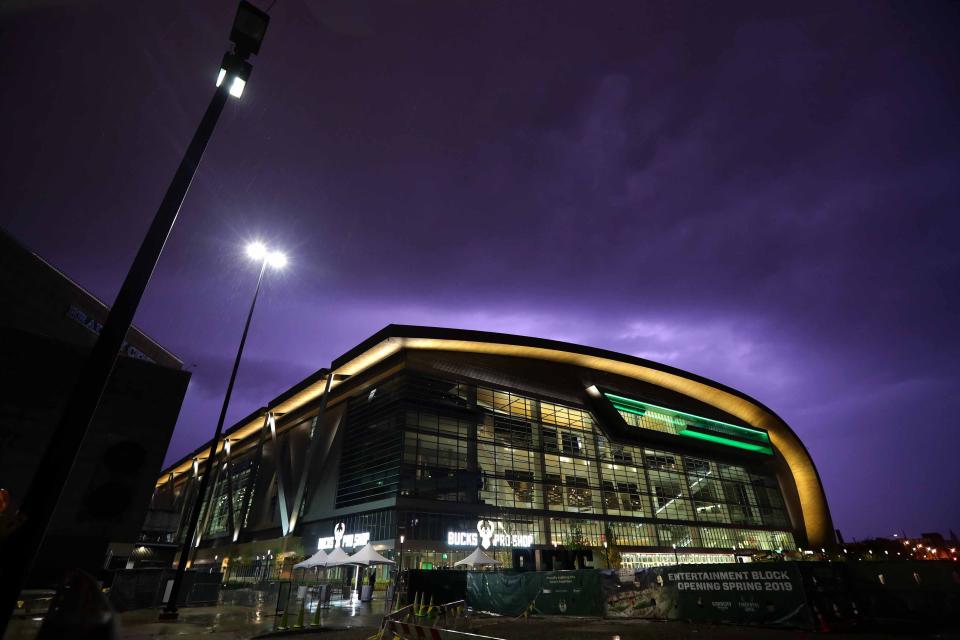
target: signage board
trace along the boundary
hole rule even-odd
[[[71,305],[67,310],[66,317],[81,325],[94,334],[99,336],[103,328],[103,324],[75,305]],[[120,354],[129,357],[146,361],[153,363],[154,361],[142,351],[124,340],[120,350]]]
[[[335,525],[334,530],[334,535],[331,537],[320,537],[318,540],[318,549],[325,550],[333,549],[341,547],[348,548],[362,547],[368,543],[370,538],[370,532],[365,532],[345,534],[345,523],[341,522]]]
[[[502,548],[516,547],[527,548],[531,547],[533,543],[533,534],[514,534],[503,532],[497,532],[497,528],[503,529],[501,522],[482,519],[478,522],[476,532],[470,531],[447,531],[447,545],[457,547],[475,547],[479,546],[483,549],[488,549],[493,547]]]
[[[633,583],[620,584],[620,589],[606,596],[606,616],[612,618],[640,618],[692,620],[698,622],[719,622],[735,624],[756,624],[789,627],[812,628],[812,619],[804,592],[802,579],[797,568],[790,563],[758,564],[748,569],[742,564],[697,564],[650,568],[637,571]]]

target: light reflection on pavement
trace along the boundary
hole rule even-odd
[[[181,608],[178,621],[158,621],[158,609],[139,609],[118,614],[120,637],[124,640],[143,640],[176,636],[178,640],[187,640],[194,637],[209,640],[244,640],[274,629],[279,620],[274,614],[276,603],[255,595],[243,604],[223,604],[215,606]],[[373,629],[379,626],[385,605],[381,599],[368,604],[347,600],[333,600],[328,607],[321,608],[318,628],[332,629]],[[13,619],[3,640],[34,640],[42,621],[40,616]],[[316,613],[316,603],[309,602],[304,608],[304,627],[310,627]],[[300,603],[291,598],[288,620],[290,627],[295,624],[299,615]]]

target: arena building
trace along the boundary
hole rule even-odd
[[[358,548],[367,541],[406,567],[432,568],[451,565],[479,545],[506,564],[521,570],[603,566],[615,553],[622,567],[635,567],[684,562],[726,562],[764,552],[778,553],[833,544],[831,517],[817,470],[799,437],[770,409],[738,391],[678,369],[610,351],[542,339],[473,331],[390,325],[229,429],[218,454],[210,500],[202,512],[195,564],[217,563],[232,576],[262,576],[277,573],[319,548]],[[194,497],[206,444],[166,469],[157,484],[152,508],[181,512],[179,527],[144,533],[153,540],[177,540],[186,528],[182,505]]]

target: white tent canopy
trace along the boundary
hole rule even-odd
[[[309,558],[301,562],[294,565],[294,569],[307,569],[317,567],[325,567],[328,562],[328,556],[324,550],[320,550]]]
[[[386,558],[380,554],[373,548],[372,544],[368,543],[359,551],[352,555],[349,559],[356,564],[365,566],[385,564],[395,564],[394,561]]]
[[[327,556],[326,568],[347,565],[354,565],[358,564],[344,551],[342,547],[338,547]]]
[[[472,553],[462,560],[456,562],[454,566],[480,566],[499,565],[502,563],[488,555],[478,546]]]

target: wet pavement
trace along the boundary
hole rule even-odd
[[[182,608],[177,621],[158,621],[158,609],[140,609],[117,614],[120,639],[127,640],[146,640],[154,638],[176,638],[182,640],[201,638],[208,640],[246,640],[255,636],[273,631],[282,619],[274,615],[274,602],[256,598],[248,604],[224,604],[216,606]],[[378,627],[383,615],[384,605],[382,600],[369,603],[336,600],[320,611],[320,626],[311,628],[316,609],[313,605],[304,608],[304,624],[312,630],[309,634],[297,634],[302,636],[315,635],[318,630],[331,631],[344,630],[358,632],[358,637],[367,638]],[[41,616],[14,619],[2,640],[34,640],[42,622]],[[287,621],[290,626],[297,624],[300,609],[291,602],[291,609]],[[324,632],[323,637],[333,640],[336,634],[328,635]]]
[[[905,640],[909,638],[918,638],[942,640],[960,640],[960,632],[916,633],[891,633],[863,630],[858,632],[820,633],[805,631],[724,625],[696,624],[678,621],[608,620],[597,618],[556,617],[546,618],[516,619],[503,617],[481,618],[472,619],[465,630],[475,634],[506,640],[888,640]],[[376,630],[357,627],[352,629],[322,634],[323,640],[367,640]],[[291,639],[310,638],[311,634],[292,633],[283,637]]]
[[[939,640],[960,640],[960,632],[922,633],[882,633],[865,631],[845,633],[818,634],[810,632],[749,627],[635,620],[607,620],[596,618],[554,617],[536,617],[529,619],[478,616],[456,626],[461,630],[507,640],[811,640],[902,640],[906,638],[935,638]],[[159,638],[182,640],[242,640],[271,635],[280,619],[273,615],[274,601],[256,596],[239,600],[245,604],[224,604],[217,606],[180,609],[180,619],[175,622],[159,622],[156,609],[130,611],[117,615],[122,640],[145,640]],[[292,628],[274,636],[280,638],[321,638],[325,640],[365,640],[375,633],[383,617],[384,605],[382,600],[366,603],[344,600],[332,602],[329,608],[322,608],[319,627],[311,627],[315,607],[304,608],[304,622],[307,628],[300,631]],[[33,640],[40,625],[40,617],[15,619],[3,640]],[[295,626],[299,615],[299,604],[291,608],[288,623]]]
[[[470,628],[475,633],[510,640],[739,640],[902,640],[909,637],[945,640],[960,640],[960,633],[935,633],[912,635],[879,633],[875,631],[817,633],[805,631],[728,625],[695,624],[677,621],[609,620],[589,618],[552,617],[521,620],[501,618],[475,621]]]

